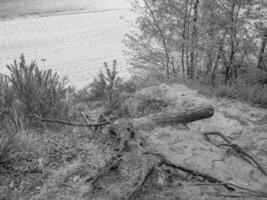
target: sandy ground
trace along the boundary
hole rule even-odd
[[[0,21],[0,72],[7,73],[5,65],[12,63],[14,58],[18,58],[21,53],[24,53],[27,61],[36,59],[40,66],[47,68],[51,68],[57,71],[60,75],[67,76],[72,84],[78,87],[85,86],[98,72],[105,61],[112,63],[112,59],[117,59],[120,75],[125,77],[127,73],[125,59],[122,52],[124,46],[122,42],[124,34],[130,30],[130,26],[125,20],[132,20],[136,17],[128,10],[115,10],[102,12],[73,14],[41,17],[39,18],[24,18],[12,20]],[[46,59],[45,63],[40,59]]]
[[[234,151],[226,150],[224,146],[218,146],[224,142],[218,138],[214,137],[209,141],[204,138],[201,132],[212,131],[219,131],[229,137],[233,143],[238,145],[260,162],[262,167],[267,171],[267,142],[266,138],[267,126],[267,110],[251,106],[247,104],[231,100],[212,98],[208,98],[182,84],[160,84],[162,85],[145,88],[131,95],[122,105],[123,111],[126,105],[132,119],[122,117],[114,123],[120,140],[112,138],[108,127],[96,132],[83,128],[76,127],[57,132],[46,131],[40,135],[35,132],[29,133],[28,137],[20,137],[21,144],[25,144],[36,156],[26,162],[24,156],[16,164],[16,169],[25,169],[28,165],[42,169],[41,173],[21,175],[15,178],[3,174],[0,180],[0,199],[29,199],[33,200],[54,199],[78,199],[83,200],[92,199],[125,199],[133,190],[150,168],[158,162],[159,158],[144,152],[159,153],[178,166],[209,175],[223,181],[257,191],[265,192],[267,188],[267,178],[259,169],[240,157]],[[223,196],[211,196],[216,194],[227,195],[242,195],[240,199],[248,200],[265,199],[250,195],[245,191],[239,190],[235,192],[227,190],[223,187],[200,177],[177,170],[172,167],[164,166],[157,166],[134,199],[158,200],[162,199],[199,200],[229,200],[233,197],[227,198]],[[181,125],[171,123],[164,126],[149,122],[150,116],[160,112],[175,112],[208,103],[214,107],[214,116],[188,124],[189,128]],[[84,110],[93,119],[97,119],[103,108],[97,106],[92,102],[87,106],[83,104],[76,105],[79,110]],[[119,164],[105,172],[107,167],[111,160],[117,154],[121,144],[128,144],[122,153]],[[131,122],[136,138],[125,143],[129,126]],[[91,182],[103,169],[104,173],[100,177],[95,183]]]
[[[231,100],[218,98],[209,98],[204,96],[200,94],[195,90],[190,89],[184,85],[176,84],[170,87],[166,87],[163,83],[160,88],[167,91],[168,100],[169,99],[175,100],[178,109],[182,105],[193,105],[209,104],[213,106],[215,110],[213,117],[188,124],[190,128],[194,131],[200,132],[213,131],[218,131],[223,133],[231,138],[236,143],[256,156],[267,170],[267,153],[266,149],[267,145],[267,109],[251,106],[245,103],[240,102],[235,100]]]

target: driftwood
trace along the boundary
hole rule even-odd
[[[189,108],[172,113],[165,113],[163,112],[153,115],[150,119],[157,124],[162,125],[171,124],[175,124],[179,123],[184,124],[207,118],[212,117],[214,113],[214,108],[210,105],[204,105],[202,106]]]
[[[213,135],[218,136],[223,139],[226,143],[227,144],[222,144],[218,146],[227,146],[227,147],[232,149],[233,150],[244,160],[250,164],[251,164],[257,168],[266,176],[267,176],[267,173],[258,161],[251,155],[239,146],[236,144],[232,143],[232,141],[226,136],[222,133],[218,132],[205,132],[207,133],[202,133],[205,137],[208,142],[209,140],[208,136],[212,136]],[[225,155],[224,154],[222,161],[225,159]]]

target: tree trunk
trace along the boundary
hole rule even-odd
[[[160,37],[162,40],[163,45],[166,59],[166,70],[167,78],[169,81],[170,75],[169,65],[170,59],[169,54],[166,41],[163,31],[160,26],[156,18],[152,9],[151,8],[151,7],[147,1],[148,0],[143,0],[150,13],[154,23],[158,30]]]
[[[225,83],[226,85],[229,80],[231,85],[231,83],[230,79],[232,79],[233,73],[235,69],[234,68],[234,59],[236,51],[236,37],[237,27],[238,17],[241,5],[239,4],[238,4],[238,8],[236,12],[235,11],[237,5],[236,4],[237,2],[234,0],[232,0],[232,2],[230,14],[230,19],[231,23],[230,30],[230,52],[229,65],[226,66],[225,81]]]
[[[225,40],[228,30],[229,29],[226,29],[222,38],[219,44],[218,54],[217,55],[214,65],[213,70],[211,76],[211,82],[214,87],[215,85],[216,75],[217,69],[218,71],[219,60],[221,59],[221,55],[223,51]]]
[[[186,26],[186,65],[187,75],[188,77],[190,73],[189,58],[189,48],[190,32],[190,18],[192,10],[192,1],[189,1],[189,9],[187,17]]]
[[[261,46],[258,58],[258,63],[257,68],[267,71],[267,69],[265,65],[264,66],[263,58],[266,46],[267,40],[267,27],[265,27],[263,28],[262,41]]]
[[[206,76],[208,76],[211,72],[213,64],[213,51],[214,47],[213,49],[214,36],[214,32],[213,28],[214,29],[212,24],[211,23],[209,29],[208,33],[209,39],[210,40],[208,45],[207,46],[207,54],[206,71]],[[211,14],[211,18],[213,15],[214,14]]]
[[[183,29],[182,37],[183,37],[182,47],[182,51],[181,60],[182,68],[183,78],[185,78],[185,64],[184,60],[185,48],[186,35],[187,23],[188,7],[188,0],[186,0],[185,3],[185,12],[184,16]]]
[[[195,0],[194,7],[194,11],[193,22],[192,39],[191,44],[190,61],[190,67],[189,76],[192,80],[193,79],[195,75],[196,59],[197,51],[196,53],[197,45],[197,24],[198,14],[197,10],[198,8],[199,0]]]
[[[199,120],[207,118],[212,117],[214,113],[214,108],[210,105],[205,105],[197,107],[196,107],[180,110],[174,113],[159,113],[152,116],[151,119],[154,123],[162,125],[170,124],[187,123],[193,122]]]

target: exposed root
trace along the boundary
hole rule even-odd
[[[201,172],[186,168],[182,166],[176,165],[176,164],[171,162],[165,158],[162,154],[150,152],[146,152],[146,154],[154,155],[159,157],[161,161],[160,160],[159,166],[164,165],[183,171],[189,174],[194,176],[198,176],[203,178],[209,182],[210,184],[211,185],[216,186],[214,185],[219,185],[224,186],[227,190],[232,191],[236,191],[236,189],[242,190],[251,193],[249,194],[257,195],[261,197],[267,197],[267,193],[262,191],[252,189],[243,187],[232,183],[225,182],[209,175]]]
[[[95,183],[109,171],[115,168],[119,165],[119,163],[122,159],[122,157],[117,156],[114,158],[110,160],[114,160],[109,162],[101,169],[100,169],[96,176],[95,176],[92,181],[91,179],[86,180],[86,182],[87,182],[91,181],[90,182],[93,187]]]
[[[267,175],[267,173],[261,165],[253,156],[249,155],[246,151],[236,144],[232,143],[232,141],[226,136],[222,133],[218,132],[205,132],[207,133],[202,133],[205,137],[208,142],[209,140],[208,136],[215,135],[220,137],[228,144],[223,144],[223,146],[227,146],[234,150],[236,154],[237,154],[244,160],[250,164],[251,164],[261,171],[266,177]]]
[[[125,200],[129,200],[137,194],[142,188],[146,181],[152,173],[155,168],[156,165],[153,165],[149,168],[148,168],[142,177],[140,181],[134,189],[125,199]]]

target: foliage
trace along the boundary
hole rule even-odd
[[[118,75],[118,72],[116,68],[117,62],[116,60],[113,60],[113,64],[111,69],[105,61],[104,66],[105,72],[100,71],[97,78],[90,84],[91,93],[91,97],[94,99],[104,99],[108,101],[112,101],[112,99],[114,99],[116,94],[115,94],[121,84],[122,81],[120,77],[116,76]]]
[[[219,97],[225,97],[229,98],[242,99],[252,103],[266,107],[267,107],[267,87],[265,86],[253,85],[249,85],[242,83],[235,83],[231,85],[222,85],[218,87],[215,91],[215,95]]]
[[[66,79],[61,80],[59,76],[51,70],[40,70],[35,62],[33,62],[29,65],[27,64],[23,55],[22,54],[18,63],[15,59],[13,64],[7,66],[10,72],[10,76],[1,77],[0,82],[1,92],[1,96],[0,109],[2,114],[4,114],[4,118],[12,120],[17,125],[17,116],[21,117],[27,121],[28,120],[32,119],[32,114],[36,114],[45,117],[64,117],[68,111],[67,98],[67,94],[70,88],[65,84],[67,84]],[[3,119],[0,120],[3,122]]]
[[[242,0],[238,1],[234,0],[211,0],[203,1],[195,0],[191,1],[173,0],[144,0],[133,2],[133,11],[139,14],[136,24],[136,30],[128,34],[124,42],[128,49],[125,54],[128,55],[133,77],[149,77],[163,81],[178,77],[182,74],[183,79],[201,79],[203,83],[211,87],[215,87],[231,85],[240,85],[240,79],[250,87],[254,88],[254,84],[260,79],[262,85],[266,83],[267,75],[265,72],[267,68],[264,56],[266,53],[267,29],[264,20],[266,20],[265,12],[267,5],[263,0]],[[254,80],[245,81],[246,77],[251,77],[251,71],[258,71],[255,69],[260,69],[260,72],[252,75]],[[260,90],[255,89],[257,93]]]
[[[0,122],[2,122],[7,114],[8,112],[8,108],[12,103],[14,99],[14,95],[11,89],[10,83],[8,77],[0,74]]]

